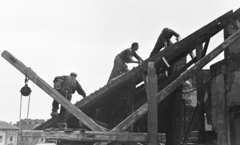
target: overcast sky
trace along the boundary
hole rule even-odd
[[[51,85],[55,76],[62,75],[67,75],[73,71],[78,73],[78,80],[88,95],[106,84],[112,68],[114,57],[124,49],[130,47],[132,42],[139,42],[139,47],[138,53],[144,60],[148,57],[161,31],[165,27],[172,28],[184,38],[206,24],[230,10],[236,10],[240,5],[240,0],[169,0],[165,1],[157,0],[70,0],[20,0],[2,0],[0,3],[0,52],[7,50],[27,66],[32,68],[37,74],[41,78]],[[20,104],[20,90],[24,85],[25,76],[3,58],[1,56],[0,61],[0,120],[15,123],[19,120]],[[51,110],[52,98],[34,84],[33,82],[28,82],[32,90],[31,96],[29,118],[34,119],[49,119]],[[213,49],[223,41],[223,34],[221,33],[210,41],[209,50]],[[27,118],[27,113],[28,97],[24,97],[22,101],[22,119]],[[71,102],[74,103],[83,98],[75,93]],[[223,58],[218,57],[218,60]]]

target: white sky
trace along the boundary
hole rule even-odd
[[[112,68],[114,57],[124,49],[130,47],[132,42],[138,42],[140,47],[138,53],[144,60],[148,57],[161,31],[165,26],[173,29],[180,34],[182,39],[216,18],[230,10],[236,10],[240,5],[240,0],[234,0],[229,1],[225,0],[170,0],[166,1],[154,0],[96,0],[37,0],[14,0],[0,1],[0,2],[0,53],[7,50],[27,66],[32,68],[37,74],[41,78],[51,85],[54,77],[58,75],[67,75],[73,71],[78,73],[78,80],[88,95],[106,84]],[[24,85],[24,80],[25,76],[4,59],[0,57],[0,116],[0,120],[15,123],[19,120],[20,100],[20,90]],[[52,98],[39,88],[33,83],[29,81],[29,86],[32,88],[29,118],[34,119],[49,119],[51,110]],[[223,41],[222,33],[211,40],[209,50],[213,49]],[[24,97],[22,103],[22,119],[27,118],[27,108],[28,98]],[[76,93],[71,102],[74,103],[83,98]]]

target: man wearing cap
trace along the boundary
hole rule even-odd
[[[136,52],[138,50],[139,46],[137,42],[133,42],[135,43],[132,43],[131,47],[124,50],[116,56],[114,62],[114,66],[112,70],[111,74],[108,80],[108,83],[114,78],[120,75],[121,74],[126,72],[129,71],[128,68],[127,63],[136,63],[140,64],[144,61],[143,60]],[[135,57],[138,61],[132,59],[132,57]]]
[[[85,92],[82,88],[78,81],[76,80],[77,74],[73,72],[69,76],[63,75],[65,76],[59,76],[55,77],[53,82],[54,84],[54,88],[63,96],[71,102],[72,94],[74,94],[76,90],[80,96],[81,95],[82,95],[84,99],[86,97],[86,93]],[[59,121],[58,125],[59,129],[65,129],[67,128],[66,119],[67,111],[62,105],[59,116]],[[54,100],[52,104],[52,111],[51,116],[53,117],[59,114],[57,112],[59,108],[59,104],[58,102]]]
[[[151,57],[155,55],[164,47],[166,48],[170,46],[171,45],[172,45],[171,37],[174,36],[175,36],[177,41],[179,41],[180,37],[180,35],[171,29],[167,28],[164,28],[161,33],[154,47],[154,48],[151,53],[150,56]]]

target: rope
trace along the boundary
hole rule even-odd
[[[28,106],[27,115],[27,120],[29,115],[30,102],[30,96],[29,94]]]
[[[25,75],[26,76],[25,79],[25,84],[28,82],[29,78],[28,79],[28,74],[31,68],[30,69],[28,66],[27,71]]]
[[[29,66],[27,69],[26,75],[24,76],[26,76],[25,81],[25,85],[27,83],[29,79],[28,76],[29,72],[31,69]],[[27,120],[29,116],[30,100],[30,95],[29,93],[28,105],[27,116]]]
[[[19,120],[19,127],[18,125],[19,129],[19,134],[21,130],[20,128],[21,120],[21,115],[22,103],[22,96],[21,94],[20,103],[20,107]]]

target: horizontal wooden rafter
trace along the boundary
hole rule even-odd
[[[65,140],[73,141],[77,141],[100,142],[116,141],[121,142],[148,142],[148,137],[147,133],[136,133],[116,132],[107,132],[87,131],[84,132],[80,131],[69,132],[59,131],[54,131],[48,132],[37,130],[24,130],[22,134],[22,137],[36,137],[48,139]],[[165,134],[163,133],[159,133],[158,136],[158,142],[161,143],[165,141]]]

